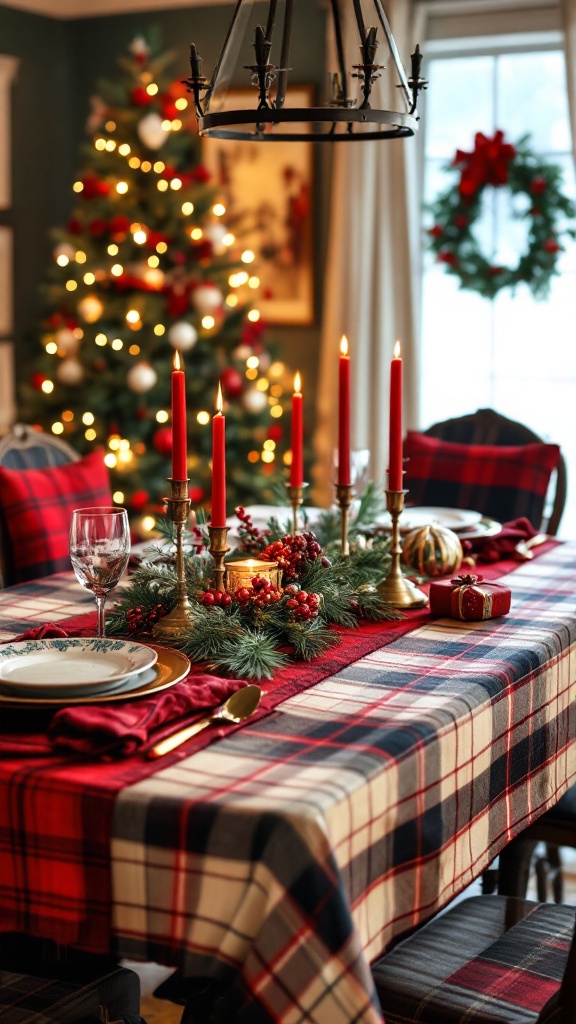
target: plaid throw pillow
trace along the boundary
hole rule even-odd
[[[12,582],[19,583],[70,569],[69,548],[69,531],[72,511],[78,507],[111,506],[112,502],[108,473],[101,452],[96,451],[76,462],[50,468],[15,470],[0,466],[0,511],[10,543],[10,549],[7,553]]]
[[[407,459],[405,481],[410,504],[472,509],[503,523],[520,516],[526,516],[537,530],[541,525],[546,494],[551,474],[558,464],[561,451],[557,445],[538,443],[516,446],[475,445],[452,442],[409,431],[404,446],[404,455]]]

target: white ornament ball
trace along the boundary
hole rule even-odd
[[[215,255],[221,255],[226,251],[227,247],[224,243],[223,240],[228,233],[228,228],[222,224],[218,223],[213,223],[205,226],[203,230],[205,238],[207,238],[212,244]]]
[[[198,337],[198,333],[193,325],[186,321],[178,321],[171,326],[168,331],[168,341],[173,348],[182,351],[187,351],[193,348],[196,343]]]
[[[212,285],[199,285],[192,293],[192,304],[200,315],[205,315],[210,314],[221,308],[223,301],[223,297],[221,291],[216,287]]]
[[[162,119],[158,113],[150,112],[142,117],[137,126],[137,132],[140,139],[144,145],[153,150],[158,150],[167,142],[168,134],[162,126]]]
[[[253,388],[246,391],[242,397],[242,404],[247,411],[253,414],[257,414],[263,411],[268,406],[268,399],[266,393]]]
[[[128,49],[132,56],[136,58],[140,57],[147,58],[150,52],[150,48],[144,38],[140,36],[136,36],[129,45]]]
[[[54,338],[59,350],[67,355],[75,354],[79,345],[79,340],[75,335],[73,331],[65,327],[60,329],[55,333]]]
[[[233,356],[236,360],[240,361],[244,361],[253,355],[253,351],[251,347],[247,345],[242,344],[233,349]]]
[[[158,378],[155,369],[148,363],[143,361],[134,365],[128,372],[126,378],[128,385],[132,391],[140,394],[149,391],[156,383]]]
[[[78,360],[74,358],[67,358],[61,362],[56,372],[57,379],[62,383],[68,385],[76,385],[84,378],[84,369]]]
[[[100,299],[95,295],[89,294],[82,299],[78,304],[77,310],[84,321],[88,323],[94,323],[101,317],[104,310],[104,306]]]
[[[76,251],[73,245],[66,242],[62,242],[55,247],[53,251],[54,258],[57,259],[61,256],[66,257],[69,261],[73,259]]]

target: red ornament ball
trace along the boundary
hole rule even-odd
[[[170,455],[172,451],[172,427],[162,427],[155,432],[152,439],[153,446],[158,453],[162,455]]]
[[[144,490],[137,490],[132,495],[129,500],[130,509],[136,512],[140,512],[146,507],[150,500],[150,496],[148,492]]]
[[[272,424],[268,429],[267,434],[267,438],[276,442],[278,442],[282,439],[284,431],[283,432],[283,427],[278,424]]]
[[[48,379],[45,375],[41,373],[34,373],[31,378],[31,383],[33,387],[37,390],[42,390],[42,384]]]
[[[244,388],[244,381],[240,373],[234,367],[228,367],[223,370],[220,379],[224,393],[228,399],[239,397],[242,393]]]
[[[133,105],[142,107],[150,105],[153,101],[153,98],[143,86],[136,86],[132,91],[130,95],[130,100]]]

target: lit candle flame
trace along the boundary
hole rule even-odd
[[[223,410],[223,400],[221,384],[219,381],[216,402],[216,408],[217,414],[221,415]]]
[[[343,335],[340,344],[340,351],[341,355],[346,356],[348,355],[348,341],[346,335]]]
[[[173,370],[181,370],[182,368],[181,360],[179,351],[177,349],[174,354],[173,363]]]
[[[401,350],[400,342],[398,339],[395,344],[394,351],[393,356],[394,354],[394,358],[400,358],[400,354]]]
[[[294,394],[301,394],[301,376],[299,372],[296,372],[294,379]]]

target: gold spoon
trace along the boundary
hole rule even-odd
[[[235,723],[239,723],[251,715],[258,707],[262,692],[258,686],[250,684],[235,692],[218,708],[211,714],[161,740],[146,752],[146,758],[151,759],[159,758],[170,752],[200,732],[209,725],[219,723],[223,720]]]

